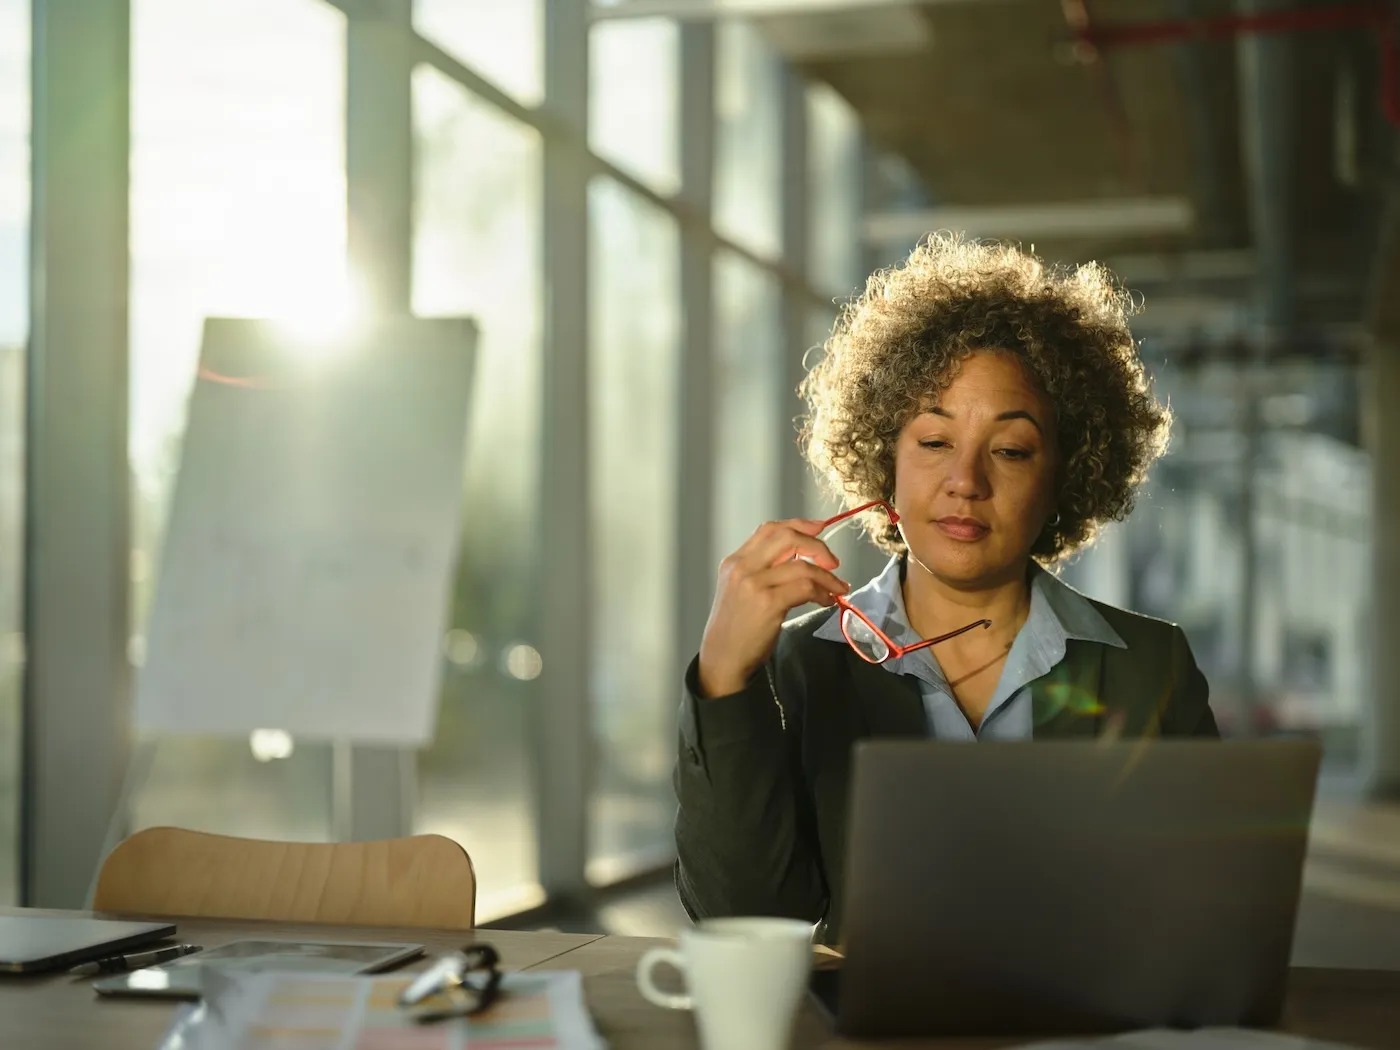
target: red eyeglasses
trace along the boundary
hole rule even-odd
[[[990,619],[981,619],[937,637],[923,640],[908,646],[900,646],[892,640],[874,623],[843,596],[836,596],[835,603],[841,611],[840,625],[843,635],[857,655],[868,662],[878,664],[903,657],[909,653],[938,644],[963,634],[978,627],[988,628],[992,625]],[[839,522],[877,507],[884,509],[892,524],[898,524],[899,518],[893,507],[883,500],[875,500],[839,514],[824,521],[818,535]]]

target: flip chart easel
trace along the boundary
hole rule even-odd
[[[150,616],[145,662],[137,676],[134,716],[138,741],[111,830],[122,828],[130,798],[149,771],[154,736],[183,735],[247,736],[257,729],[283,729],[295,739],[407,749],[427,745],[434,734],[441,668],[441,648],[460,527],[462,482],[476,330],[470,319],[384,318],[333,340],[296,334],[270,321],[208,318]]]

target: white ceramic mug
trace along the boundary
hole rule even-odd
[[[642,995],[657,1006],[694,1011],[703,1050],[786,1050],[812,963],[812,924],[798,920],[769,918],[729,918],[704,920],[680,933],[680,949],[658,948],[646,952],[637,965],[637,981]],[[684,972],[688,994],[662,992],[654,983],[653,970],[664,962]]]

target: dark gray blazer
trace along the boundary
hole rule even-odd
[[[695,660],[687,671],[680,715],[679,750],[674,779],[679,805],[675,829],[678,859],[674,873],[680,898],[692,918],[734,915],[776,915],[826,922],[818,937],[827,944],[840,942],[848,783],[854,742],[866,737],[926,737],[926,715],[915,679],[863,662],[849,647],[811,637],[831,611],[823,609],[786,624],[771,658],[740,694],[707,700],[698,698]],[[1196,665],[1183,632],[1174,625],[1095,602],[1097,609],[1127,645],[1123,648],[1070,639],[1062,663],[1031,684],[1034,739],[1115,736],[1218,736],[1204,677]]]

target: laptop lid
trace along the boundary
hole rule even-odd
[[[861,742],[856,750],[849,819],[843,966],[837,1028],[852,1036],[1069,1033],[1157,1026],[1268,1025],[1281,1011],[1321,748],[1314,741],[1150,741],[963,744],[885,740]]]
[[[120,953],[172,936],[176,930],[175,924],[110,920],[73,915],[44,914],[40,915],[0,915],[0,973],[32,973],[64,968],[86,961]]]

